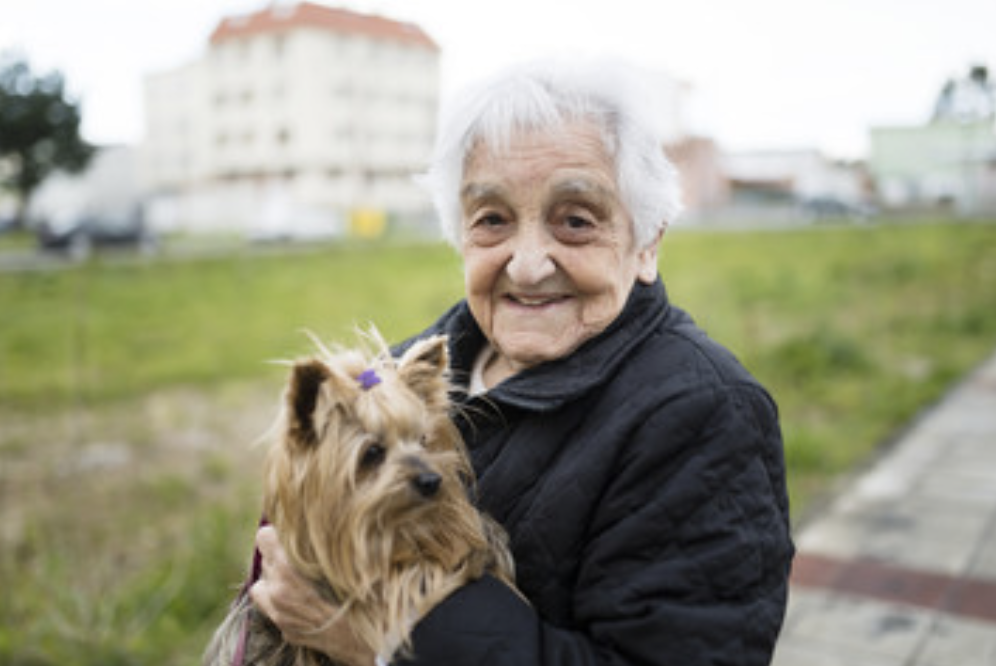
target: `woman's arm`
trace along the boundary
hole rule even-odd
[[[429,614],[416,628],[413,637],[415,657],[406,664],[484,666],[619,664],[729,664],[757,666],[768,663],[783,617],[792,547],[789,535],[780,434],[773,404],[762,390],[750,385],[702,390],[661,407],[640,424],[621,452],[584,542],[582,563],[574,586],[573,627],[569,630],[552,626],[499,582],[488,578],[463,588]]]

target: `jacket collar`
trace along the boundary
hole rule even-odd
[[[611,374],[650,333],[665,315],[669,306],[665,286],[659,278],[650,285],[636,282],[621,313],[607,329],[567,356],[537,365],[514,376],[490,390],[486,395],[489,402],[501,403],[533,411],[551,411],[584,394]],[[471,314],[465,300],[461,301],[438,322],[436,331],[449,334],[453,373],[456,382],[465,384],[469,379],[474,360],[485,343],[485,337]]]

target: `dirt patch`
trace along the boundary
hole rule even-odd
[[[279,386],[253,384],[226,386],[211,390],[176,389],[96,409],[78,408],[44,416],[4,415],[0,439],[0,549],[9,553],[25,547],[41,524],[49,531],[62,531],[71,543],[73,533],[91,540],[104,524],[109,529],[156,532],[158,541],[171,535],[169,515],[197,510],[206,501],[234,501],[235,496],[251,497],[257,488],[264,448],[260,440],[277,416],[279,405]],[[144,514],[156,525],[141,524]]]

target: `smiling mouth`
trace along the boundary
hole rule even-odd
[[[568,299],[562,295],[536,295],[534,296],[526,295],[506,294],[505,299],[516,305],[531,308],[540,308],[560,303]]]

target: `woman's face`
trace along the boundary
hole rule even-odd
[[[496,153],[480,143],[469,153],[461,189],[462,243],[467,298],[472,313],[497,352],[497,360],[504,365],[502,377],[570,353],[603,330],[620,314],[635,281],[653,282],[657,273],[657,242],[645,248],[635,247],[630,216],[620,200],[612,162],[595,127],[586,123],[572,123],[558,132],[525,132],[514,137],[507,149]]]

